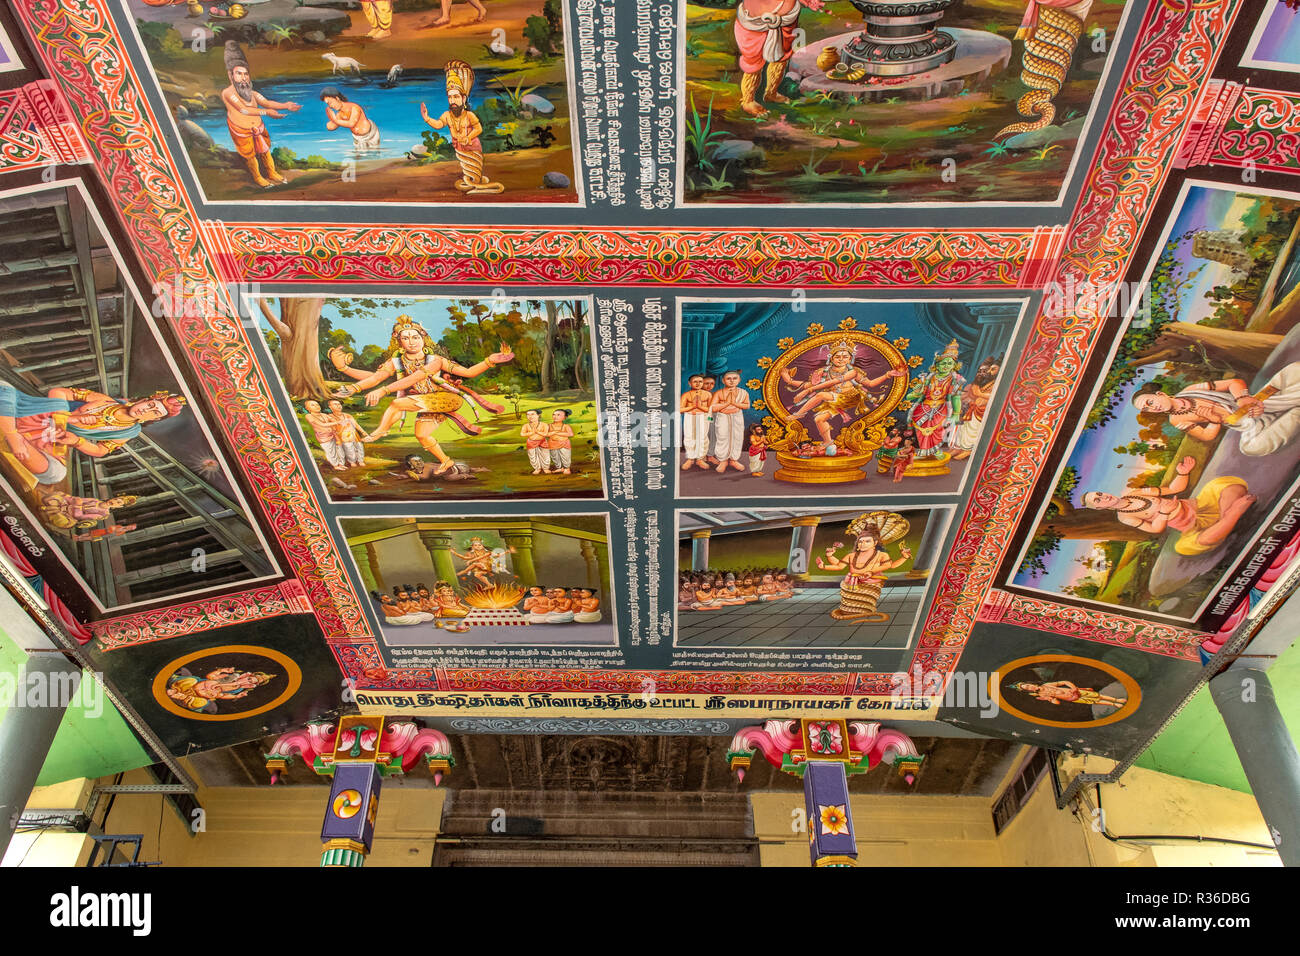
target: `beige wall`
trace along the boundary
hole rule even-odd
[[[1045,779],[1001,836],[993,834],[991,800],[982,797],[854,796],[852,810],[861,866],[1280,866],[1276,852],[1208,843],[1149,845],[1114,843],[1093,829],[1095,789],[1084,791],[1088,803],[1077,813],[1056,810],[1051,783]],[[280,786],[204,789],[196,796],[205,811],[204,830],[191,835],[185,821],[157,794],[118,794],[103,828],[107,833],[143,833],[141,859],[176,866],[314,866],[320,859],[319,833],[329,789],[319,786]],[[1181,834],[1268,843],[1268,831],[1251,796],[1134,767],[1116,784],[1102,786],[1107,829],[1116,835]],[[411,786],[385,781],[369,866],[429,866],[442,815],[445,791]],[[763,866],[808,866],[808,835],[795,829],[804,808],[801,793],[751,793],[754,823]],[[80,834],[17,835],[4,859],[4,866],[72,866],[85,864],[90,842]],[[36,790],[28,809],[84,807],[93,782],[84,780]],[[1111,764],[1094,759],[1062,761],[1063,779],[1079,772],[1106,772]],[[144,771],[123,775],[123,784],[150,782]],[[109,797],[103,796],[95,816],[100,820]]]
[[[985,798],[854,796],[850,805],[859,847],[859,866],[1279,866],[1276,852],[1203,842],[1156,846],[1112,842],[1094,829],[1095,788],[1085,792],[1088,803],[1077,813],[1057,809],[1050,781],[1045,778],[1009,826],[995,837],[992,822],[992,801]],[[1179,834],[1269,843],[1268,831],[1251,795],[1133,767],[1117,783],[1101,787],[1106,829],[1113,835]],[[791,831],[795,812],[803,809],[803,796],[793,793],[753,794],[754,817],[763,866],[808,866],[808,835]],[[1063,783],[1079,772],[1105,773],[1114,764],[1095,759],[1062,761]]]

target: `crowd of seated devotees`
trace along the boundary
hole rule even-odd
[[[784,568],[766,568],[737,571],[683,571],[679,573],[678,610],[712,611],[758,603],[768,603],[783,600],[796,594],[795,581]]]
[[[424,585],[394,587],[392,595],[372,591],[387,624],[399,626],[433,623],[441,627],[445,621],[464,619],[471,611],[448,581],[438,581],[431,593]],[[529,622],[535,624],[592,623],[601,621],[600,601],[594,590],[589,588],[548,588],[533,586],[523,597],[521,610]]]

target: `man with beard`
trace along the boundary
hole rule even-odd
[[[290,102],[278,102],[267,99],[253,88],[248,62],[239,44],[232,40],[225,43],[224,61],[231,85],[223,90],[221,96],[227,110],[228,126],[236,151],[244,160],[256,184],[262,187],[269,187],[274,183],[284,183],[288,181],[278,173],[273,162],[269,137],[262,116],[283,118],[285,114],[280,110],[297,111],[301,105]],[[264,162],[267,176],[263,178],[258,163],[259,156]]]
[[[448,62],[445,67],[448,110],[435,120],[430,116],[425,103],[421,102],[421,113],[425,124],[436,130],[448,129],[453,147],[461,167],[462,178],[455,183],[456,189],[469,194],[501,193],[505,188],[503,184],[490,181],[483,173],[484,160],[480,137],[484,128],[476,114],[468,108],[468,98],[474,85],[474,73],[470,65],[462,61],[454,60]]]
[[[957,426],[951,443],[953,461],[967,458],[973,453],[983,428],[985,416],[995,388],[1001,361],[1001,357],[987,357],[980,366],[972,382],[962,389],[960,422]]]

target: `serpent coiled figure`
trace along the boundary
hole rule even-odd
[[[998,139],[1015,134],[1042,129],[1054,120],[1056,110],[1052,101],[1062,88],[1084,25],[1081,18],[1059,9],[1040,5],[1038,12],[1038,21],[1030,30],[1025,39],[1021,81],[1031,89],[1018,100],[1017,109],[1021,115],[1035,118],[1029,121],[1010,124],[996,134]]]

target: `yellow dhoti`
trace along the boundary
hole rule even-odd
[[[362,0],[362,8],[368,22],[372,28],[372,31],[377,30],[389,31],[392,25],[392,0]]]
[[[1231,476],[1221,476],[1210,481],[1195,498],[1195,515],[1191,518],[1190,527],[1181,522],[1174,528],[1182,532],[1175,544],[1175,552],[1187,556],[1194,556],[1206,553],[1222,544],[1204,545],[1199,540],[1200,533],[1217,522],[1221,516],[1220,500],[1225,491],[1232,487],[1239,487],[1246,491],[1247,483],[1242,479]]]

